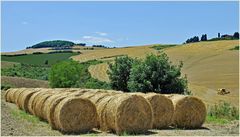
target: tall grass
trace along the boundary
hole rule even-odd
[[[239,120],[239,110],[238,108],[231,105],[231,104],[224,101],[220,101],[219,104],[215,104],[215,105],[210,107],[208,111],[207,122],[212,122],[221,124],[228,123],[230,121],[235,120]]]

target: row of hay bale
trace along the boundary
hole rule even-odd
[[[54,89],[40,88],[12,88],[6,91],[5,98],[7,102],[15,103],[19,108],[44,120],[48,121],[52,128],[60,130],[64,132],[86,132],[91,130],[94,128],[98,128],[103,131],[111,131],[120,134],[124,132],[131,133],[143,133],[150,129],[155,128],[161,129],[162,128],[168,128],[169,126],[173,126],[187,128],[196,128],[201,127],[205,119],[206,113],[206,109],[204,104],[200,99],[191,96],[175,95],[164,95],[153,93],[144,94],[142,93],[124,93],[120,91],[93,89],[63,88]]]

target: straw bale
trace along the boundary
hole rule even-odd
[[[104,126],[108,126],[106,128],[102,127],[105,129],[110,129],[110,130],[115,132],[118,134],[122,134],[123,132],[132,133],[143,133],[147,132],[147,130],[152,128],[153,122],[153,112],[150,103],[143,97],[139,95],[125,94],[116,94],[111,97],[111,98],[107,103],[101,115],[105,118],[101,120],[104,122]]]
[[[90,101],[88,99],[84,99],[80,97],[77,97],[72,96],[65,98],[59,102],[56,107],[54,113],[54,119],[56,127],[57,128],[64,132],[87,132],[93,129],[96,124],[97,114],[96,108],[94,104]]]
[[[191,96],[177,95],[173,95],[168,97],[173,101],[174,107],[173,124],[175,127],[184,128],[197,128],[201,127],[205,120],[207,112],[205,104],[204,105],[203,101],[196,97]]]

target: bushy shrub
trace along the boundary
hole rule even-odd
[[[115,59],[115,63],[113,64],[109,64],[109,68],[110,68],[107,72],[109,76],[110,82],[110,84],[113,89],[125,91],[129,91],[128,88],[127,83],[129,79],[130,72],[134,59],[131,58],[127,56],[122,56],[124,57],[116,57]]]
[[[181,70],[183,63],[177,66],[172,64],[166,54],[163,53],[159,55],[154,55],[152,54],[147,56],[145,60],[139,60],[130,58],[126,56],[122,57],[117,57],[114,64],[109,64],[109,68],[110,68],[108,72],[110,80],[111,87],[114,89],[129,92],[129,91],[134,92],[149,92],[164,93],[168,94],[168,93],[191,94],[187,87],[187,80],[186,76],[181,78]]]
[[[183,94],[188,92],[187,84],[187,80],[186,77],[181,78],[181,69],[183,65],[182,61],[178,66],[172,64],[169,60],[168,56],[164,53],[163,53],[159,55],[154,55],[152,54],[147,56],[145,60],[140,62],[134,63],[131,70],[130,77],[128,84],[128,87],[130,91],[135,92],[133,91],[148,92],[152,92],[168,94],[171,93],[176,93]]]
[[[88,68],[90,65],[94,65],[99,63],[103,63],[101,61],[93,60],[86,62],[80,63],[70,60],[72,61],[67,61],[61,62],[53,66],[52,67],[50,73],[49,79],[50,85],[51,87],[60,88],[74,87],[77,88],[84,88],[103,89],[110,89],[110,87],[108,83],[99,81],[99,80],[92,78],[89,72],[88,73]]]
[[[59,87],[57,88],[62,88],[71,87],[77,84],[77,83],[80,78],[81,74],[80,72],[82,72],[81,69],[82,69],[78,62],[70,60],[71,61],[64,61],[56,64],[52,66],[49,74],[49,78],[50,86],[54,88]]]

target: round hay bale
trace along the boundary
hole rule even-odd
[[[45,104],[44,111],[44,115],[43,117],[45,120],[46,118],[52,128],[53,129],[57,129],[55,123],[54,116],[55,118],[54,111],[59,102],[68,96],[69,93],[62,93],[59,95],[54,95],[48,98],[48,99]]]
[[[70,94],[70,92],[74,91],[71,89],[66,89],[60,88],[62,89],[57,88],[59,89],[52,89],[54,90],[54,94],[46,99],[47,100],[43,103],[42,114],[42,118],[46,120],[47,120],[47,114],[49,110],[48,110],[50,106],[51,102],[52,104],[53,99],[58,98],[56,97],[61,97],[61,96]]]
[[[39,88],[34,88],[30,90],[26,90],[22,92],[20,97],[19,100],[19,107],[27,112],[29,112],[28,108],[28,104],[29,100],[32,95],[40,90]]]
[[[95,105],[90,101],[89,100],[78,97],[68,97],[64,99],[56,106],[54,113],[55,117],[54,116],[55,123],[57,128],[64,132],[86,132],[92,130],[96,124],[97,115],[97,111]]]
[[[22,95],[24,92],[33,90],[33,88],[27,88],[25,89],[23,88],[19,90],[18,93],[15,93],[16,98],[15,96],[15,102],[16,104],[19,109],[22,109],[21,105],[21,101]]]
[[[11,103],[15,103],[15,94],[18,93],[19,90],[21,90],[21,88],[16,88],[7,94],[9,94],[9,99]]]
[[[9,99],[9,92],[10,94],[11,90],[15,90],[13,88],[9,88],[9,89],[5,91],[5,93],[4,97],[6,102],[10,102]]]
[[[96,101],[96,105],[95,103],[97,110],[98,116],[97,123],[97,127],[99,128],[103,131],[108,131],[109,129],[109,128],[106,123],[106,114],[104,110],[105,110],[106,106],[110,100],[111,100],[113,96],[109,94],[105,93],[105,95],[102,95],[103,97],[102,96],[100,100],[100,95],[98,101]],[[102,94],[104,94],[103,92]]]
[[[28,102],[28,109],[30,114],[34,114],[34,111],[33,113],[34,109],[33,111],[34,101],[36,97],[36,96],[40,95],[39,94],[44,92],[41,88],[40,90],[34,93],[33,94],[30,98]]]
[[[107,130],[107,128],[106,127],[102,121],[104,120],[104,118],[102,114],[103,110],[105,107],[108,101],[111,99],[112,95],[112,94],[106,92],[104,93],[100,91],[101,92],[97,92],[91,96],[88,96],[87,98],[95,104],[97,111],[98,116],[97,119],[96,126],[94,127],[99,128],[101,128],[103,130]],[[84,96],[82,96],[80,97],[86,98],[86,96],[82,95]],[[104,129],[105,127],[106,129]],[[101,124],[103,125],[100,125]]]
[[[172,101],[168,98],[162,95],[153,93],[150,93],[143,95],[143,97],[148,100],[151,105],[151,106],[153,110],[153,128],[161,129],[162,128],[166,128],[170,126],[171,124],[174,111],[174,107]]]
[[[102,104],[99,105],[100,102],[104,97],[109,96],[111,95],[107,92],[103,92],[98,90],[93,90],[95,91],[91,90],[90,91],[84,90],[87,92],[77,92],[73,94],[70,95],[72,96],[79,97],[83,98],[88,99],[93,102],[96,106],[97,112],[97,119],[95,127],[98,128],[100,127],[101,120],[100,118],[100,114],[102,110],[102,106],[105,106]],[[101,102],[103,103],[106,101]]]
[[[39,106],[37,106],[40,99],[43,95],[48,94],[52,92],[52,89],[50,89],[44,88],[46,89],[41,89],[41,93],[40,93],[37,95],[35,97],[33,101],[32,108],[33,108],[32,111],[33,109],[33,114],[36,116],[38,116],[36,110],[37,112],[38,107]]]
[[[34,109],[35,115],[39,117],[41,119],[43,119],[43,107],[45,102],[48,98],[54,94],[53,91],[49,91],[49,92],[42,94],[36,101],[36,105],[35,103]]]
[[[14,102],[17,106],[19,106],[18,103],[18,99],[21,93],[25,90],[27,90],[27,88],[19,88],[19,90],[18,90],[13,94]]]
[[[197,128],[201,127],[205,120],[207,112],[205,104],[204,105],[203,101],[196,97],[191,96],[177,95],[173,95],[169,97],[172,101],[174,105],[173,126],[174,125],[175,127],[184,128]]]
[[[7,102],[12,103],[12,97],[13,91],[14,93],[16,89],[17,90],[16,88],[12,88],[10,89],[9,90],[7,94],[6,93],[6,98]]]
[[[124,132],[131,133],[144,133],[150,129],[152,128],[153,122],[153,113],[152,108],[149,102],[143,97],[139,95],[123,94],[117,94],[113,96],[107,104],[104,110],[103,110],[105,118],[103,122],[106,123],[107,127],[111,130],[117,132],[115,133],[120,134]]]

